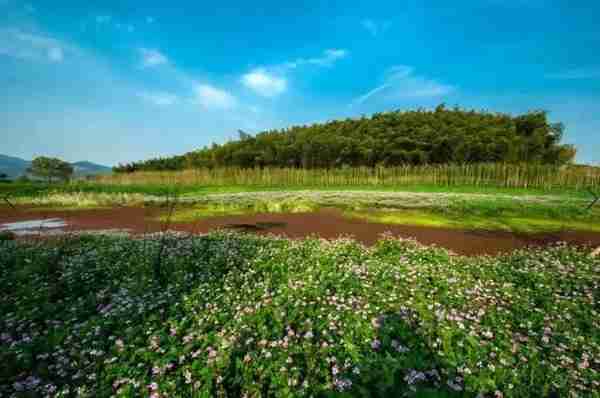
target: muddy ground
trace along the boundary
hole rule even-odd
[[[173,223],[168,225],[155,220],[161,210],[153,208],[131,207],[117,207],[119,208],[69,211],[48,211],[21,208],[16,210],[8,208],[0,209],[0,225],[8,223],[45,219],[63,219],[68,226],[59,229],[65,232],[120,229],[129,231],[134,234],[159,231],[167,229],[195,233],[204,233],[223,228],[262,234],[275,234],[293,238],[303,238],[309,236],[317,236],[329,239],[345,236],[350,236],[367,245],[373,245],[385,232],[401,238],[413,238],[425,245],[437,245],[448,249],[457,254],[466,255],[496,254],[530,246],[541,246],[561,242],[576,245],[600,246],[600,232],[568,231],[539,234],[519,234],[502,231],[481,231],[382,224],[343,217],[340,211],[335,209],[324,209],[310,213],[272,213],[206,218],[193,223]],[[53,229],[39,229],[42,234]]]

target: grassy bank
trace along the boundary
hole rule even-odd
[[[443,191],[438,187],[408,187],[405,191],[364,189],[360,190],[332,190],[281,189],[271,187],[270,190],[258,191],[259,187],[209,187],[191,190],[175,187],[169,190],[156,187],[125,187],[85,184],[56,186],[31,185],[18,187],[9,192],[5,191],[11,203],[48,211],[57,210],[61,211],[119,206],[164,206],[169,201],[175,201],[177,205],[170,221],[181,222],[192,222],[208,217],[262,213],[301,212],[313,211],[326,207],[338,208],[347,216],[383,223],[459,228],[501,230],[520,232],[542,232],[562,230],[579,230],[600,231],[600,206],[587,209],[592,197],[582,192],[560,191],[555,194],[540,193],[535,190],[479,189],[460,187]],[[4,202],[3,207],[8,210],[9,205]]]
[[[295,185],[279,186],[257,185],[189,185],[175,184],[171,185],[151,184],[141,184],[123,185],[92,182],[74,182],[65,184],[22,183],[0,184],[0,196],[18,200],[31,202],[38,198],[42,198],[49,195],[87,195],[91,197],[95,195],[130,195],[163,196],[169,194],[176,194],[183,197],[195,197],[207,194],[254,192],[293,192],[309,190],[316,190],[329,192],[342,191],[438,193],[469,193],[494,194],[505,194],[513,196],[557,196],[573,198],[589,198],[590,194],[585,190],[558,187],[549,189],[529,188],[509,188],[486,186],[473,186],[465,185],[443,186],[419,183],[396,186],[377,186],[369,185],[341,186]]]
[[[598,260],[576,248],[560,247],[523,252],[500,258],[453,258],[441,249],[427,249],[406,241],[386,240],[369,250],[350,241],[293,241],[214,233],[206,237],[184,238],[165,236],[142,239],[86,237],[77,240],[31,244],[0,242],[1,303],[0,392],[4,395],[32,396],[50,394],[104,397],[113,396],[276,396],[474,396],[479,393],[509,397],[565,396],[568,392],[597,397],[599,384],[600,330],[597,313]]]
[[[512,196],[504,194],[485,195],[481,194],[342,191],[335,192],[321,191],[303,191],[299,192],[265,192],[229,194],[210,194],[200,197],[183,197],[173,213],[160,218],[165,221],[169,218],[177,222],[192,222],[211,217],[263,213],[286,213],[309,212],[324,208],[338,208],[347,217],[365,219],[373,222],[436,227],[499,230],[518,232],[544,232],[566,230],[600,231],[600,206],[587,210],[588,201],[582,199],[548,196]]]

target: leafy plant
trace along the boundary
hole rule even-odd
[[[521,251],[501,257],[466,258],[451,256],[442,249],[422,247],[412,241],[385,238],[369,250],[348,239],[333,241],[311,240],[297,241],[224,233],[192,237],[160,232],[135,239],[100,236],[72,237],[69,242],[0,242],[0,315],[0,394],[10,396],[256,396],[374,396],[441,397],[466,396],[543,397],[571,395],[597,397],[600,337],[596,305],[599,263],[588,250],[563,246]],[[160,248],[165,284],[154,283],[152,261]]]
[[[30,168],[26,171],[35,176],[45,179],[48,183],[52,182],[53,178],[65,180],[69,179],[73,173],[73,167],[68,163],[57,158],[53,158],[41,156],[32,160]]]

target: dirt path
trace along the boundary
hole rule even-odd
[[[224,228],[263,234],[271,233],[294,238],[317,236],[329,239],[345,236],[350,236],[367,245],[373,245],[383,233],[390,233],[396,237],[413,238],[424,244],[441,246],[463,255],[495,254],[533,245],[544,245],[560,242],[577,245],[600,246],[600,232],[560,232],[548,234],[530,234],[526,235],[500,231],[474,231],[454,229],[382,224],[343,217],[340,212],[334,209],[324,209],[313,213],[277,213],[219,217],[205,219],[192,223],[174,223],[167,227],[172,230],[195,233],[203,233]],[[120,208],[71,211],[55,211],[23,210],[15,211],[7,209],[0,209],[0,225],[10,223],[43,219],[62,219],[68,225],[61,230],[68,231],[125,229],[135,234],[160,231],[166,228],[165,224],[153,220],[160,210],[131,207],[118,207]]]

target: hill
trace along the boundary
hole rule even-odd
[[[30,166],[30,162],[27,161],[20,158],[10,156],[2,155],[0,153],[0,174],[6,174],[10,178],[14,178],[24,173],[25,170]]]
[[[331,121],[326,123],[292,127],[286,129],[266,131],[253,136],[240,131],[238,140],[205,148],[174,157],[153,159],[119,166],[114,169],[118,172],[129,172],[141,170],[178,170],[186,168],[231,166],[246,167],[261,167],[265,166],[315,168],[327,168],[349,166],[392,166],[406,164],[473,163],[490,162],[524,162],[550,164],[565,164],[575,157],[575,147],[561,144],[564,127],[561,123],[550,124],[544,111],[536,111],[517,116],[456,108],[448,109],[441,105],[434,110],[398,111],[374,114],[370,117]]]
[[[12,179],[20,176],[26,174],[26,170],[30,167],[31,162],[20,158],[0,154],[0,174],[3,173]],[[74,169],[74,177],[81,177],[89,175],[105,174],[111,172],[111,168],[109,167],[97,164],[87,161],[80,161],[71,163]]]
[[[112,169],[109,167],[97,164],[87,161],[79,161],[71,164],[74,168],[74,172],[75,176],[82,176],[102,174],[111,173]]]

